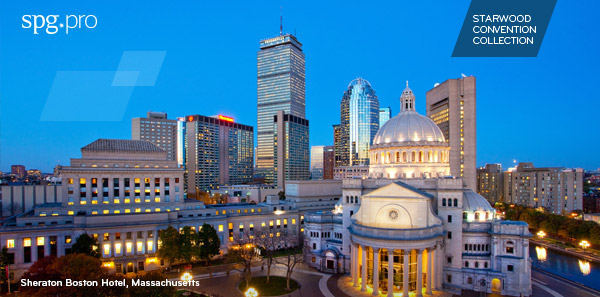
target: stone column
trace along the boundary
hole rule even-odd
[[[394,250],[392,249],[388,249],[388,292],[387,297],[393,297],[393,283],[394,271],[393,267],[394,263]]]
[[[374,260],[373,267],[373,291],[372,295],[374,296],[378,296],[379,294],[379,259],[379,253],[380,249],[378,248],[373,248],[373,262]]]
[[[442,282],[443,265],[442,258],[441,258],[443,254],[441,248],[441,246],[438,242],[436,245],[435,257],[434,268],[435,272],[434,281],[434,290],[438,290],[441,288]]]
[[[351,263],[351,272],[352,276],[353,286],[356,287],[358,286],[358,277],[357,273],[358,261],[358,245],[354,244],[352,244],[351,249],[352,262]]]
[[[426,290],[426,294],[431,295],[432,295],[432,291],[433,273],[433,248],[428,248],[427,251],[428,251],[427,260],[427,279]]]
[[[409,256],[410,250],[404,250],[404,255],[403,274],[403,295],[401,296],[408,296],[409,290]]]
[[[362,268],[361,287],[361,291],[364,292],[368,289],[366,287],[367,281],[367,248],[369,247],[363,246],[362,249]]]
[[[415,296],[418,297],[422,297],[422,255],[423,251],[424,250],[421,249],[417,250],[417,275],[416,273],[417,279],[417,286],[416,291],[417,289]]]

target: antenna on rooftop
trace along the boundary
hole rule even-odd
[[[280,36],[282,36],[282,6],[280,6]]]

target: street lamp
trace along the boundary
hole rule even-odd
[[[589,247],[590,247],[590,243],[588,241],[584,240],[582,240],[579,244],[583,249],[584,250]]]
[[[258,292],[253,288],[249,288],[245,293],[245,296],[248,297],[256,297],[258,296]]]
[[[186,272],[182,274],[181,279],[183,281],[191,281],[192,279],[192,275],[188,272]]]
[[[546,233],[544,231],[540,230],[537,234],[539,237],[543,239],[546,235]]]

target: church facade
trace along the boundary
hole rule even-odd
[[[344,179],[341,200],[333,211],[305,213],[305,259],[308,264],[322,271],[337,273],[349,272],[353,289],[377,296],[406,296],[413,293],[417,296],[429,295],[436,291],[460,293],[462,289],[516,296],[531,296],[531,265],[529,257],[529,240],[531,234],[526,223],[502,220],[497,216],[494,208],[481,196],[465,187],[462,179],[449,176],[449,147],[440,129],[428,118],[418,114],[414,109],[415,97],[408,84],[401,97],[402,111],[379,129],[370,151],[369,178]]]

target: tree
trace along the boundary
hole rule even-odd
[[[283,257],[275,258],[276,263],[280,264],[286,267],[286,288],[289,292],[291,290],[290,286],[290,282],[291,276],[297,264],[303,262],[303,252],[298,253],[297,247],[302,247],[299,240],[297,235],[293,233],[289,233],[284,235],[283,241],[288,245],[283,251],[284,255]]]
[[[252,273],[251,269],[253,265],[261,261],[260,250],[256,243],[255,237],[250,237],[247,232],[241,234],[237,234],[234,238],[233,243],[226,256],[226,263],[241,263],[241,268],[236,270],[241,272],[246,282],[246,286],[248,288],[252,277]]]
[[[267,275],[266,273],[267,278],[266,283],[270,283],[270,279],[271,265],[272,267],[275,252],[281,247],[282,241],[282,237],[273,236],[273,234],[268,232],[262,232],[262,230],[255,233],[257,245],[261,248],[263,257],[266,261],[267,267]]]
[[[208,265],[213,256],[220,254],[220,248],[221,242],[217,233],[214,227],[209,224],[205,223],[201,226],[196,238],[196,252],[195,254],[198,258],[206,261]]]
[[[180,234],[176,229],[171,226],[167,228],[159,231],[159,237],[161,244],[157,252],[160,259],[166,260],[169,264],[169,270],[174,261],[180,259]]]
[[[193,255],[194,245],[195,247],[196,239],[197,235],[194,229],[188,226],[183,227],[179,236],[179,247],[180,251],[179,254],[179,258],[186,263],[190,263],[192,259]]]
[[[283,191],[279,191],[281,192],[278,192],[279,199],[281,200],[285,200],[286,199],[285,192]]]
[[[40,259],[30,267],[28,271],[23,275],[23,279],[28,279],[34,281],[62,281],[64,285],[66,279],[70,279],[74,281],[96,281],[101,285],[102,279],[115,280],[115,276],[109,273],[107,269],[103,267],[100,259],[80,253],[75,254],[70,254],[59,258],[53,257],[47,257]],[[42,287],[28,286],[21,287],[19,290],[24,296],[121,296],[126,293],[124,287],[114,286],[46,286]]]
[[[72,247],[72,252],[76,254],[84,254],[96,258],[100,258],[100,253],[98,249],[98,244],[97,239],[85,233],[77,237],[76,241]]]
[[[174,296],[175,292],[175,288],[172,286],[129,286],[129,297],[169,297]],[[163,281],[169,277],[166,276],[158,271],[151,271],[140,276],[139,274],[135,279],[139,279],[143,281]]]

